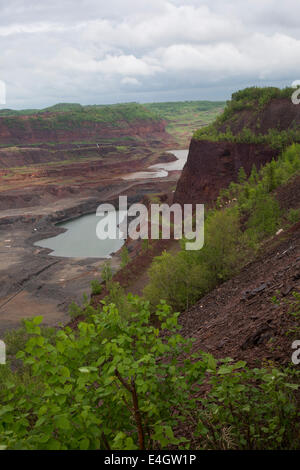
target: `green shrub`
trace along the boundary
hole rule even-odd
[[[144,290],[145,298],[149,300],[153,307],[162,300],[166,300],[168,304],[172,306],[173,309],[182,311],[186,309],[197,301],[199,297],[207,291],[209,287],[208,273],[205,272],[206,267],[197,265],[197,263],[188,259],[183,251],[175,255],[165,252],[160,256],[156,257],[152,263],[148,273],[150,281]]]
[[[66,327],[56,332],[54,340],[44,336],[39,325],[41,317],[25,322],[28,339],[23,351],[17,354],[18,359],[23,362],[25,373],[12,372],[7,364],[0,366],[0,449],[37,450],[64,450],[79,449],[102,450],[167,449],[171,446],[181,449],[197,448],[202,449],[299,449],[299,412],[296,405],[299,376],[298,370],[278,370],[269,366],[261,369],[249,369],[244,362],[234,363],[229,359],[218,362],[209,354],[191,354],[191,341],[180,336],[177,321],[178,317],[164,302],[154,310],[158,326],[154,326],[148,303],[139,298],[128,295],[128,302],[131,306],[131,316],[125,319],[114,304],[104,304],[96,310],[92,309],[87,321],[78,324],[78,332]],[[199,388],[205,383],[211,385],[206,394],[199,393]]]
[[[16,329],[6,331],[4,338],[4,341],[6,345],[6,351],[8,356],[15,356],[17,352],[24,349],[26,343],[30,337],[27,331],[26,326],[26,322],[34,319],[27,318],[29,319],[21,319],[21,327]],[[43,335],[50,340],[54,338],[56,332],[56,328],[43,326],[42,325],[41,330]]]
[[[273,160],[258,171],[254,165],[248,180],[243,167],[239,171],[238,183],[231,183],[229,188],[221,190],[217,203],[218,210],[210,210],[205,219],[205,245],[200,251],[190,252],[183,250],[174,255],[166,253],[159,257],[155,258],[149,270],[150,281],[144,290],[145,297],[150,301],[151,305],[156,305],[161,299],[165,299],[175,310],[181,311],[185,310],[218,284],[234,275],[256,252],[260,242],[266,237],[273,235],[279,227],[282,215],[278,203],[271,192],[279,186],[285,184],[300,171],[300,144],[293,144],[282,153],[277,161]]]
[[[108,282],[110,282],[112,280],[113,274],[110,261],[106,261],[104,264],[104,265],[101,272],[101,276],[103,280],[106,284],[107,287]]]
[[[293,143],[300,141],[300,131],[299,127],[295,126],[285,130],[271,129],[265,134],[254,132],[245,126],[239,133],[233,133],[231,127],[234,124],[239,113],[247,109],[251,110],[256,120],[256,125],[254,121],[254,129],[259,130],[261,126],[261,121],[260,114],[256,111],[260,111],[273,99],[290,98],[294,90],[291,88],[280,89],[272,87],[261,88],[257,87],[252,87],[233,93],[231,101],[228,101],[223,113],[211,124],[195,131],[193,138],[197,140],[224,141],[239,143],[250,143],[263,144],[280,151]],[[224,132],[224,125],[226,125],[226,131]]]
[[[122,248],[121,253],[121,267],[124,268],[129,263],[130,259],[129,253],[128,249],[126,245],[125,244]]]
[[[262,195],[257,198],[252,206],[252,211],[247,223],[247,233],[251,239],[259,241],[260,240],[267,236],[274,234],[279,227],[280,223],[280,210],[278,202],[270,195]]]
[[[300,210],[298,209],[290,209],[287,216],[288,221],[292,224],[296,224],[300,219]]]
[[[79,317],[84,314],[82,310],[73,300],[69,306],[69,308],[68,312],[71,318],[74,319]]]
[[[287,369],[281,371],[273,367],[249,369],[244,362],[234,364],[227,360],[211,375],[210,383],[211,387],[210,392],[202,402],[202,407],[198,414],[199,422],[197,432],[200,447],[210,449],[261,450],[298,449],[300,433],[299,414],[296,392],[299,386],[299,372]]]
[[[128,301],[127,295],[124,289],[120,284],[121,283],[111,280],[107,282],[106,286],[108,293],[104,300],[108,304],[114,304],[118,309],[123,316],[127,318],[129,317],[133,307]]]
[[[236,272],[247,259],[252,250],[250,241],[246,235],[241,232],[238,211],[234,209],[221,211],[212,211],[206,219],[205,228],[205,244],[201,251],[187,251],[183,250],[176,254],[164,253],[160,256],[155,258],[149,270],[150,281],[144,290],[145,297],[154,305],[162,299],[166,300],[174,309],[182,311],[192,305],[207,292],[216,286],[219,282],[227,279]]]
[[[97,280],[96,279],[91,281],[91,285],[92,293],[93,295],[97,295],[101,294],[103,287],[101,283]]]
[[[25,384],[10,376],[5,389],[0,389],[0,425],[1,445],[9,449],[120,449],[165,448],[169,445],[183,445],[185,437],[174,435],[174,429],[185,420],[185,413],[174,414],[171,410],[177,407],[189,408],[193,402],[189,396],[190,387],[196,382],[200,384],[207,366],[203,360],[192,364],[190,360],[179,360],[179,356],[188,349],[189,343],[178,334],[177,321],[178,314],[171,314],[170,309],[165,303],[157,307],[156,314],[162,332],[170,332],[164,341],[159,335],[159,329],[151,325],[148,303],[131,296],[128,300],[132,306],[131,320],[124,319],[113,304],[103,306],[102,310],[95,310],[86,322],[78,324],[78,334],[67,327],[57,332],[54,345],[40,333],[39,318],[25,324],[31,337],[24,350],[17,355],[30,370],[31,382]]]

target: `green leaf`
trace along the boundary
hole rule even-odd
[[[85,438],[81,440],[80,443],[79,448],[80,446],[80,450],[88,450],[89,448],[90,442],[88,438]]]
[[[55,418],[55,423],[58,428],[64,430],[70,430],[71,428],[70,422],[69,421],[66,415],[62,415]]]
[[[40,325],[41,324],[43,320],[43,316],[37,316],[33,318],[32,323],[36,326]]]

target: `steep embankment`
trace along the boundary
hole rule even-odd
[[[125,145],[143,142],[147,145],[156,147],[163,139],[170,143],[172,139],[165,131],[165,121],[138,104],[132,103],[119,105],[101,106],[59,105],[39,111],[21,111],[1,110],[0,115],[0,143],[2,147],[0,151],[0,168],[7,168],[11,167],[70,160],[75,158],[104,156],[105,152],[103,146],[108,144]]]
[[[299,321],[292,316],[294,299],[293,292],[300,292],[300,226],[299,224],[289,233],[284,235],[282,242],[273,246],[267,247],[262,257],[245,267],[240,274],[206,296],[192,308],[180,316],[180,322],[183,327],[183,335],[195,337],[194,350],[203,350],[211,353],[216,357],[230,357],[238,360],[242,359],[254,366],[262,360],[270,360],[274,362],[289,363],[292,355],[292,342],[300,337],[287,333],[299,325]],[[278,303],[272,303],[271,299],[276,296]]]
[[[165,125],[163,121],[149,120],[137,120],[132,122],[124,121],[117,121],[118,125],[104,122],[83,121],[79,123],[75,123],[67,120],[61,122],[54,120],[50,120],[48,116],[44,119],[36,116],[32,117],[23,116],[12,118],[0,118],[0,138],[2,144],[33,144],[43,142],[67,142],[96,139],[112,139],[118,137],[130,136],[143,137],[163,133],[165,129]]]
[[[299,299],[297,307],[294,293],[300,292],[300,221],[294,225],[265,240],[260,247],[259,255],[240,270],[236,276],[220,285],[202,298],[192,307],[182,313],[179,320],[183,328],[184,335],[195,339],[193,350],[204,350],[219,358],[230,357],[237,360],[244,359],[253,367],[262,361],[290,363],[292,354],[292,342],[299,338]],[[237,179],[239,169],[243,167],[248,175],[253,165],[260,166],[277,157],[284,147],[294,141],[300,141],[300,107],[292,104],[287,90],[268,89],[264,90],[250,89],[234,94],[223,115],[211,126],[196,133],[191,143],[188,159],[176,189],[175,200],[181,203],[213,203],[221,190]],[[286,223],[285,218],[290,210],[300,211],[300,179],[298,173],[289,182],[278,187],[272,194],[279,204],[282,216],[281,222],[283,229]],[[298,315],[291,315],[297,311]]]
[[[223,114],[211,125],[196,132],[191,142],[189,155],[174,195],[175,202],[184,203],[208,203],[212,201],[218,196],[220,189],[227,187],[231,181],[236,181],[240,167],[244,167],[248,176],[254,163],[257,168],[278,156],[283,147],[294,141],[300,141],[300,106],[294,105],[291,100],[291,90],[280,90],[271,88],[261,89],[252,88],[233,94],[232,101],[228,103]]]
[[[132,171],[137,171],[155,162],[161,153],[162,141],[165,148],[172,148],[176,141],[165,131],[165,121],[141,105],[134,103],[104,106],[83,106],[75,104],[61,104],[42,110],[26,110],[22,111],[0,110],[0,207],[5,209],[35,205],[42,200],[47,204],[49,185],[51,194],[72,196],[80,191],[91,190],[94,194],[86,194],[97,198],[98,190],[103,190],[103,185],[110,186],[113,180]],[[22,193],[26,187],[26,192],[23,202]]]
[[[200,203],[207,204],[216,199],[219,193],[221,188],[225,188],[233,181],[237,179],[239,167],[243,167],[248,175],[254,163],[258,167],[270,161],[278,155],[278,151],[261,144],[254,144],[225,142],[199,141],[192,139],[189,150],[188,159],[178,183],[174,197],[175,201],[182,204],[189,203]]]

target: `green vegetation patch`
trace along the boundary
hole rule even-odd
[[[181,102],[174,102],[152,103],[148,103],[144,104],[144,108],[145,107],[153,112],[158,114],[162,118],[168,120],[172,120],[176,117],[185,116],[189,116],[193,113],[200,113],[207,112],[217,109],[215,108],[223,109],[225,105],[225,101],[183,101]]]
[[[144,290],[144,294],[151,304],[155,305],[160,299],[164,299],[176,310],[184,311],[220,283],[228,279],[238,272],[255,254],[259,248],[262,240],[275,234],[282,224],[285,216],[281,211],[272,191],[285,184],[296,175],[300,173],[300,144],[294,144],[281,154],[278,160],[274,160],[266,165],[258,172],[255,165],[248,180],[242,167],[239,173],[239,182],[230,184],[229,188],[222,190],[218,199],[216,208],[211,210],[206,214],[205,223],[205,245],[200,251],[186,251],[184,248],[175,255],[166,252],[155,258],[149,270],[150,281]],[[290,221],[296,220],[298,212],[292,212],[289,216]]]
[[[212,355],[203,353],[191,354],[192,341],[181,337],[177,313],[172,313],[170,307],[162,301],[156,308],[155,315],[151,315],[148,302],[130,295],[126,298],[131,312],[127,319],[113,303],[104,302],[96,309],[90,306],[85,311],[85,320],[80,322],[76,331],[66,326],[50,335],[40,330],[41,316],[25,322],[27,340],[16,356],[19,363],[17,371],[13,371],[8,364],[0,366],[0,426],[1,450],[99,450],[170,449],[244,449],[299,449],[299,427],[297,399],[299,372],[287,369],[279,370],[271,366],[250,370],[244,361],[234,362],[230,359],[216,361]],[[209,394],[199,396],[199,387],[205,383],[210,385]]]
[[[141,120],[152,121],[158,121],[159,117],[143,106],[137,103],[130,103],[110,105],[94,105],[82,106],[79,104],[69,104],[60,104],[34,112],[31,110],[18,111],[8,110],[2,110],[0,117],[3,117],[3,121],[8,127],[13,128],[15,127],[26,128],[27,122],[34,128],[39,129],[70,129],[82,126],[83,124],[98,123],[108,124],[121,127],[126,122],[132,122]],[[17,119],[27,115],[27,120],[21,119]]]
[[[238,143],[249,143],[266,144],[275,149],[282,150],[286,147],[294,142],[300,142],[300,131],[299,124],[296,124],[292,127],[282,131],[275,128],[269,129],[267,134],[260,133],[259,130],[261,125],[260,120],[261,113],[266,106],[274,99],[284,99],[291,98],[294,89],[290,88],[281,89],[273,87],[267,87],[263,88],[255,87],[250,87],[232,94],[232,100],[227,102],[224,111],[213,123],[206,127],[198,129],[192,137],[197,140],[224,141],[228,141]],[[251,129],[246,126],[239,132],[233,132],[234,125],[240,117],[241,113],[247,110],[251,112],[254,118],[255,128]]]
[[[214,120],[223,110],[226,102],[218,101],[184,101],[182,102],[176,102],[156,103],[144,104],[145,107],[167,122],[166,130],[176,139],[180,145],[186,145],[195,130],[201,126],[205,126],[214,121]]]

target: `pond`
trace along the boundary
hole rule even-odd
[[[158,178],[167,177],[169,171],[182,170],[187,159],[189,150],[185,149],[183,150],[173,150],[166,152],[172,154],[176,156],[177,160],[170,162],[165,162],[159,163],[149,166],[148,171],[143,171],[130,173],[124,176],[123,179],[129,180],[151,178]]]
[[[56,236],[39,241],[34,243],[34,245],[52,250],[50,256],[82,258],[108,258],[122,247],[124,243],[124,239],[113,239],[99,240],[96,235],[96,227],[99,221],[103,218],[94,214],[89,214],[61,224],[56,225],[68,230]],[[116,211],[118,223],[121,223],[126,214],[126,211]]]
[[[99,240],[96,235],[96,227],[101,218],[95,214],[91,214],[82,216],[70,221],[58,224],[58,226],[67,229],[65,232],[53,237],[34,242],[36,246],[52,250],[50,256],[80,258],[108,258],[122,247],[124,243],[124,239],[113,239]],[[152,178],[159,178],[168,176],[168,172],[182,169],[186,161],[188,154],[188,150],[173,150],[169,152],[173,154],[177,157],[177,161],[156,164],[149,167],[149,171],[137,172],[127,175],[127,179]],[[117,217],[118,225],[122,222],[126,215],[126,211],[116,211]]]

